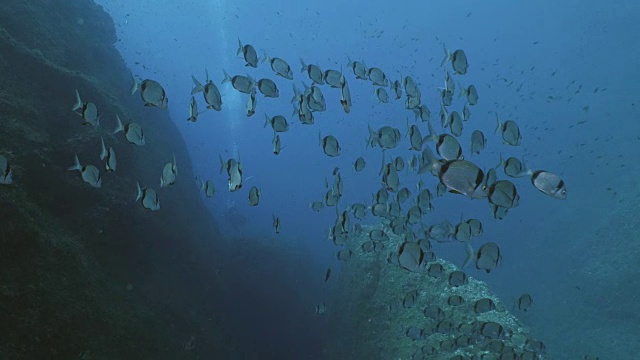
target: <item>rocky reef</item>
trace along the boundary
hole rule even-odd
[[[222,333],[216,305],[219,301],[218,280],[214,270],[219,234],[199,196],[185,145],[165,110],[142,107],[139,97],[130,96],[131,75],[114,46],[116,38],[112,19],[90,0],[36,0],[32,1],[6,0],[0,9],[0,153],[6,156],[14,169],[14,185],[0,186],[0,332],[0,357],[7,359],[63,358],[102,359],[168,359],[197,358],[199,354],[223,354],[233,345]],[[113,147],[119,159],[116,173],[103,174],[102,188],[96,189],[83,182],[78,173],[67,171],[77,153],[83,162],[100,166],[100,136]],[[135,203],[136,181],[156,189],[163,165],[171,159],[173,153],[176,157],[181,176],[171,188],[160,190],[162,210],[152,213]],[[112,134],[116,114],[128,121],[134,119],[145,128],[147,146],[137,147]],[[75,99],[75,89],[95,103],[102,115],[99,128],[81,125],[81,117],[70,111]],[[185,351],[185,344],[195,338],[193,350]]]

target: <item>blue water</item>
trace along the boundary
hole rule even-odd
[[[120,41],[116,44],[135,76],[159,80],[168,92],[169,110],[188,145],[197,176],[214,181],[217,190],[214,199],[204,199],[229,238],[243,237],[288,248],[306,261],[290,273],[282,273],[288,289],[301,289],[299,300],[281,300],[311,310],[318,301],[330,297],[321,290],[325,268],[331,266],[339,277],[336,247],[326,240],[328,227],[334,224],[335,211],[329,207],[317,214],[308,208],[309,203],[322,197],[325,177],[332,181],[331,169],[341,167],[345,187],[340,209],[353,202],[371,203],[371,194],[380,187],[379,170],[382,154],[379,149],[365,149],[367,127],[395,126],[405,133],[407,120],[415,121],[401,100],[379,105],[370,82],[357,80],[347,68],[347,57],[382,68],[393,81],[409,74],[419,83],[423,101],[431,110],[435,130],[440,133],[438,88],[444,85],[442,42],[450,49],[465,49],[470,65],[467,75],[454,77],[457,84],[476,84],[480,98],[459,142],[467,152],[471,130],[480,128],[488,138],[486,151],[470,158],[484,169],[497,165],[500,154],[525,158],[529,167],[557,172],[567,183],[568,199],[560,202],[537,191],[526,178],[515,180],[522,201],[502,222],[492,218],[486,201],[450,195],[434,200],[435,211],[424,218],[430,224],[446,219],[456,223],[462,214],[482,220],[485,230],[481,241],[496,241],[504,256],[500,267],[489,274],[469,269],[470,275],[485,281],[507,304],[524,292],[534,295],[534,309],[519,316],[547,346],[552,359],[581,359],[589,353],[605,359],[634,359],[640,351],[640,319],[637,314],[639,240],[637,218],[639,137],[640,38],[636,22],[640,15],[640,3],[632,1],[548,1],[524,3],[509,1],[372,2],[206,1],[175,2],[163,0],[128,2],[100,0],[115,21]],[[238,38],[271,56],[286,59],[292,67],[296,86],[311,82],[300,70],[299,57],[324,69],[344,69],[353,99],[352,113],[345,114],[339,104],[340,90],[322,87],[328,111],[315,114],[316,125],[303,126],[291,115],[291,81],[276,76],[265,62],[256,69],[246,67],[236,54]],[[206,71],[219,85],[224,72],[272,78],[280,89],[280,99],[268,99],[259,94],[256,114],[248,119],[244,113],[247,96],[223,85],[223,111],[203,113],[195,124],[186,122],[193,74],[203,83]],[[247,188],[235,194],[226,190],[226,174],[219,175],[219,154],[226,158],[241,155]],[[496,110],[501,119],[513,118],[520,126],[524,139],[519,147],[508,147],[494,134]],[[264,114],[287,116],[292,128],[281,136],[283,149],[279,156],[272,155],[272,130],[264,127]],[[342,148],[341,157],[325,157],[318,143],[318,133],[336,135]],[[437,245],[437,255],[460,265],[465,256],[462,244]],[[260,206],[253,208],[246,203],[247,189],[254,184],[263,191]],[[407,139],[386,154],[409,157]],[[367,159],[367,168],[360,174],[350,170],[359,155]],[[413,190],[420,176],[402,175],[401,184]],[[283,231],[277,237],[272,228],[272,213],[280,217]],[[433,190],[437,180],[425,174],[423,178]],[[268,307],[259,311],[267,318],[275,314]],[[462,111],[462,100],[456,100],[452,109]],[[239,227],[232,216],[248,219]],[[318,283],[296,285],[309,277]],[[265,294],[280,287],[255,291]],[[247,299],[246,305],[261,301]],[[200,109],[205,107],[198,94]],[[424,135],[427,127],[419,124]]]

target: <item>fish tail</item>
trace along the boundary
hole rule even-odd
[[[307,66],[303,60],[302,58],[298,59],[300,60],[301,66],[301,73],[304,73],[306,71],[307,67]]]
[[[475,253],[469,241],[467,241],[466,244],[466,249],[465,249],[467,257],[466,258],[463,264],[461,269],[463,269],[470,263],[471,263],[474,257]]]
[[[450,60],[450,55],[451,57],[450,51],[447,49],[445,44],[443,42],[443,48],[445,56],[441,62],[441,66],[443,66],[447,63],[446,62]]]
[[[102,137],[101,138],[101,144],[102,148],[100,158],[100,160],[102,160],[108,156],[107,149],[106,149],[104,141]]]
[[[432,125],[430,120],[427,120],[428,129],[429,133],[424,139],[424,141],[436,141],[438,137]]]
[[[191,92],[191,95],[193,95],[197,93],[202,92],[204,89],[203,85],[192,75],[192,79],[194,83],[194,88]]]
[[[219,153],[220,166],[220,172],[218,173],[222,174],[225,167],[225,163],[221,155]]]
[[[116,116],[117,124],[116,128],[113,132],[113,134],[115,134],[119,132],[124,131],[124,127],[120,119],[118,113]]]
[[[76,170],[81,171],[82,167],[82,165],[81,165],[78,157],[76,153],[74,160],[74,164],[70,167],[67,169],[70,171],[72,171]]]
[[[138,91],[140,87],[140,83],[137,80],[133,74],[132,75],[132,79],[133,83],[131,89],[131,95],[133,95]]]
[[[239,47],[236,54],[238,56],[242,54],[243,52],[243,46],[240,39],[238,37],[238,41]]]
[[[264,62],[270,61],[270,58],[267,53],[266,50],[263,49],[263,57],[261,61],[261,63],[266,63]]]
[[[76,88],[75,92],[76,96],[76,102],[73,107],[72,110],[73,111],[77,111],[75,110],[81,109],[83,104],[78,91]]]
[[[271,121],[271,120],[267,114],[265,112],[265,121],[266,119],[264,126],[262,127],[265,127],[272,122]]]
[[[136,202],[140,200],[143,196],[143,192],[139,184],[139,182],[136,182],[137,189]]]
[[[231,82],[232,81],[232,77],[225,71],[227,70],[223,70],[224,76],[226,77],[222,80],[222,84],[224,84],[228,82]]]
[[[496,116],[497,126],[494,132],[494,134],[498,134],[498,133],[502,127],[503,124],[500,121],[498,117],[497,111],[495,114]]]

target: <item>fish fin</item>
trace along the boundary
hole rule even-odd
[[[137,189],[136,202],[142,198],[143,196],[143,192],[138,182],[136,182]]]
[[[118,113],[116,116],[117,124],[116,128],[113,132],[112,134],[115,134],[119,132],[124,131],[124,127],[120,119]]]
[[[108,155],[107,149],[106,149],[104,141],[102,137],[101,138],[101,143],[102,149],[101,151],[100,160],[104,160]]]
[[[74,164],[70,167],[68,169],[69,171],[73,171],[76,170],[80,171],[82,170],[82,166],[76,153],[74,160]]]
[[[241,55],[243,52],[243,46],[240,39],[238,37],[238,41],[239,47],[236,53],[237,56]]]
[[[261,61],[261,63],[262,63],[266,62],[270,60],[270,58],[267,53],[266,50],[262,49],[263,53],[263,57]]]
[[[494,134],[498,134],[498,133],[502,127],[503,124],[500,121],[498,117],[497,111],[495,114],[496,116],[497,126],[494,132]]]
[[[221,83],[224,84],[228,82],[232,82],[232,78],[223,68],[223,72],[225,77],[222,81]]]
[[[301,68],[301,73],[304,73],[306,71],[307,67],[307,66],[304,62],[302,58],[299,59],[302,67]]]
[[[82,108],[83,103],[80,97],[79,93],[77,89],[75,89],[76,99],[76,101],[73,107],[72,106],[72,111],[75,111]]]
[[[437,133],[436,133],[430,120],[428,118],[427,123],[429,134],[426,136],[425,136],[423,141],[437,141],[438,137]]]
[[[225,167],[225,162],[220,154],[219,153],[219,158],[221,166],[220,167],[220,172],[218,173],[222,174]]]
[[[475,253],[469,241],[468,242],[467,240],[465,249],[466,255],[466,257],[461,269],[463,269],[470,263],[471,263],[475,255]]]
[[[202,84],[192,75],[192,80],[194,83],[194,88],[191,92],[191,95],[204,91],[204,88]]]
[[[140,84],[133,74],[132,75],[132,79],[133,83],[131,89],[131,95],[133,95],[139,90],[140,86]]]
[[[450,52],[447,48],[445,44],[443,42],[443,48],[445,56],[444,57],[442,61],[440,66],[444,66],[446,63],[446,62],[450,60],[450,56],[451,56]]]

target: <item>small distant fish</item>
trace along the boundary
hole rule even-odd
[[[106,146],[105,146],[103,138],[101,136],[101,146],[102,144],[100,159],[102,160],[106,159],[105,166],[106,171],[109,172],[115,171],[117,166],[117,162],[115,152],[111,146],[108,150],[107,150]],[[0,171],[2,170],[1,168]]]
[[[477,300],[474,305],[474,309],[475,313],[479,314],[494,310],[496,309],[496,306],[493,300],[489,298],[483,298],[478,300]]]
[[[242,188],[242,167],[240,162],[236,161],[230,168],[228,171],[229,176],[228,183],[228,187],[230,192],[234,192]]]
[[[319,212],[324,206],[324,202],[319,200],[317,201],[312,202],[309,206],[313,211]]]
[[[476,254],[475,261],[476,268],[480,270],[484,270],[488,273],[497,267],[501,259],[500,250],[497,244],[493,242],[489,242],[482,245],[479,249]]]
[[[244,61],[245,59],[246,65],[244,66],[249,66],[255,68],[257,68],[258,61],[258,57],[255,48],[251,45],[247,44],[243,45],[240,39],[238,38],[239,47],[236,55],[243,55]]]
[[[345,112],[345,113],[349,113],[352,105],[350,91],[348,85],[346,81],[343,82],[341,89],[341,99],[340,101],[342,105]]]
[[[248,198],[249,200],[249,205],[252,206],[257,206],[259,203],[259,201],[261,194],[260,190],[255,186],[254,186],[250,189]]]
[[[168,99],[165,91],[163,87],[157,82],[153,80],[147,79],[140,82],[133,76],[133,84],[131,90],[131,95],[134,95],[139,89],[143,101],[145,106],[157,107],[162,109],[166,109],[168,105]]]
[[[518,125],[512,120],[508,120],[503,123],[499,120],[498,116],[496,113],[497,126],[495,132],[496,133],[500,132],[503,140],[506,144],[514,146],[520,145],[522,138]]]
[[[272,215],[273,222],[272,226],[274,227],[276,235],[277,234],[279,234],[281,230],[281,225],[279,217],[277,217],[274,215]]]
[[[257,104],[256,93],[256,89],[252,88],[246,103],[246,113],[247,117],[250,117],[255,114],[255,109]]]
[[[162,174],[160,181],[160,187],[163,188],[175,184],[178,172],[176,160],[174,154],[172,161],[166,163],[163,169]]]
[[[147,188],[141,188],[139,184],[140,183],[136,183],[137,187],[137,191],[136,202],[140,200],[144,208],[152,211],[156,211],[160,209],[160,205],[159,200],[155,191],[155,190]]]
[[[420,118],[423,122],[429,121],[431,116],[431,112],[430,111],[426,105],[422,104],[417,108],[413,109],[414,114],[416,119]]]
[[[80,97],[78,90],[75,90],[76,96],[76,102],[72,108],[72,111],[76,112],[81,115],[84,121],[82,125],[91,125],[95,127],[99,126],[100,116],[98,113],[96,105],[92,102],[83,102]]]
[[[266,127],[266,125],[271,125],[273,130],[278,133],[281,132],[285,132],[289,130],[289,126],[287,121],[285,117],[281,115],[277,115],[271,118],[265,113],[265,117],[266,121],[264,126]]]
[[[468,279],[467,275],[463,271],[457,270],[456,270],[449,274],[449,277],[448,282],[450,286],[457,287],[464,285],[468,283]]]
[[[530,294],[526,293],[520,296],[517,301],[517,306],[519,310],[524,311],[526,312],[531,306],[533,302],[533,300]]]
[[[353,255],[353,252],[349,249],[343,249],[338,252],[336,256],[338,260],[345,261],[346,261],[350,260]]]
[[[441,66],[445,65],[447,62],[451,62],[454,72],[461,75],[465,75],[467,71],[469,65],[468,64],[467,57],[464,51],[460,49],[456,50],[452,53],[443,45],[445,55],[441,63]]]
[[[474,130],[471,135],[471,144],[470,149],[471,153],[474,153],[479,154],[485,148],[486,144],[486,139],[482,131],[478,130]]]
[[[252,90],[256,85],[256,81],[250,76],[237,75],[233,76],[233,77],[223,70],[225,78],[223,79],[222,84],[229,82],[233,88],[241,92],[246,94],[250,94]]]
[[[317,315],[321,315],[325,313],[326,311],[326,305],[323,303],[321,303],[315,306],[314,314]]]
[[[13,184],[12,183],[12,178],[13,174],[11,166],[8,161],[6,157],[4,155],[0,155],[0,184],[7,185]]]
[[[320,145],[327,156],[334,157],[339,156],[341,149],[337,139],[332,135],[324,136],[326,137],[322,138],[319,132],[319,139]]]
[[[201,179],[200,180],[201,185],[200,190],[204,190],[205,195],[209,198],[215,197],[214,196],[215,192],[215,187],[212,181],[211,180],[207,180],[206,182]]]
[[[380,103],[388,103],[389,97],[387,92],[385,88],[381,87],[375,89],[375,93]]]
[[[398,260],[401,267],[409,271],[414,272],[421,272],[424,265],[424,253],[419,244],[411,242],[404,242],[400,247],[398,254]]]
[[[293,74],[291,68],[288,63],[284,60],[276,57],[272,58],[269,57],[265,51],[264,56],[261,62],[269,62],[272,69],[277,75],[289,80],[293,80]]]
[[[328,268],[325,275],[325,281],[326,283],[329,279],[331,275],[332,270],[330,269],[332,268]]]
[[[566,199],[567,195],[566,187],[564,182],[559,176],[549,172],[543,170],[539,170],[531,173],[531,180],[533,185],[540,191],[554,198],[563,200]]]
[[[354,164],[354,168],[356,172],[360,172],[363,171],[366,165],[366,162],[364,158],[362,157],[358,157],[360,158],[357,158]]]
[[[441,101],[443,106],[451,106],[453,102],[453,91],[452,91],[446,89],[442,89],[440,93]]]
[[[481,222],[477,219],[469,219],[466,221],[469,226],[471,230],[471,234],[474,238],[481,235],[483,231],[483,227]]]
[[[80,171],[83,181],[87,183],[96,188],[101,188],[101,177],[98,168],[92,165],[81,165],[81,164],[77,155],[75,155],[74,163],[75,164],[68,168],[69,171],[73,171],[77,170]],[[6,181],[6,174],[5,179]]]
[[[313,64],[307,65],[305,63],[301,57],[300,59],[301,67],[301,72],[306,72],[311,80],[316,84],[321,85],[325,83],[322,70],[318,66]]]
[[[273,80],[266,78],[262,78],[264,79],[260,79],[257,83],[257,86],[261,93],[266,97],[274,98],[278,98],[279,96],[279,91],[277,87],[277,86]]]
[[[124,132],[126,138],[129,143],[134,144],[138,146],[144,146],[146,142],[144,134],[142,128],[138,124],[133,122],[123,125],[118,115],[116,115],[117,125],[116,129],[113,132],[113,134],[117,134],[119,132]]]

